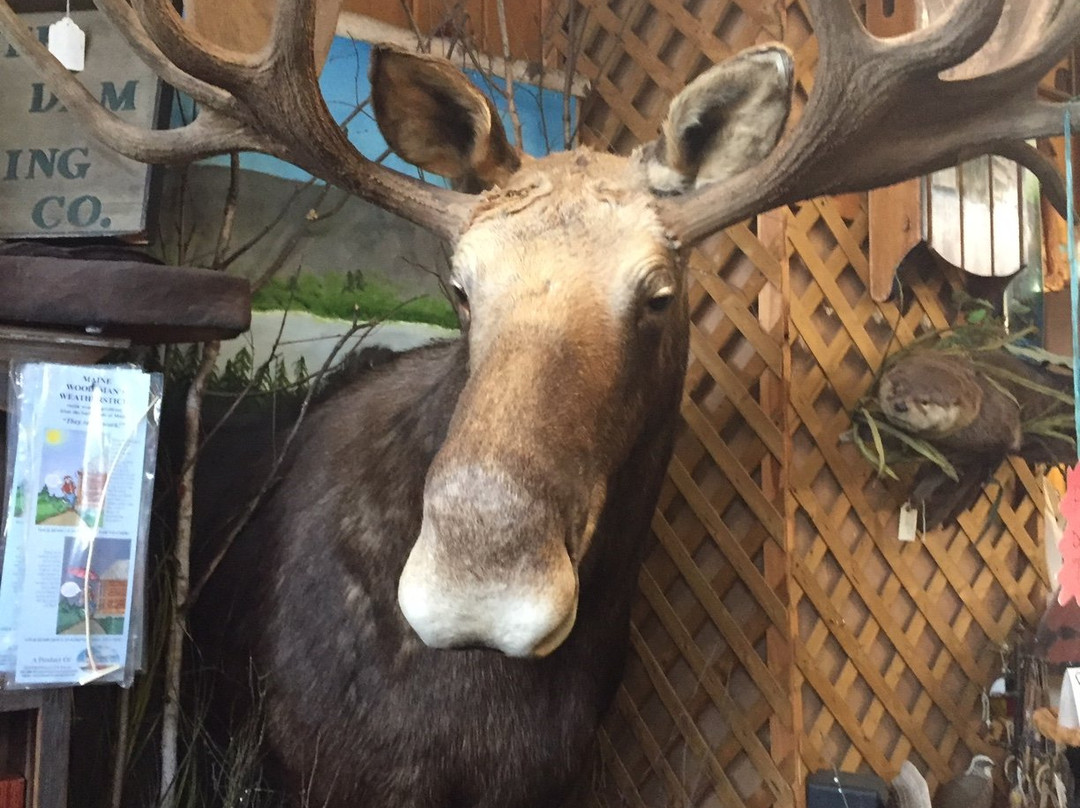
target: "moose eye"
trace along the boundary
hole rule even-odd
[[[469,304],[468,296],[463,286],[458,281],[454,280],[450,284],[456,304],[463,309],[468,310]]]
[[[651,295],[647,302],[648,309],[652,312],[657,313],[663,312],[670,306],[674,299],[674,290],[669,287],[665,287]]]

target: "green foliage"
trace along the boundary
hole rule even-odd
[[[39,524],[47,519],[65,512],[68,510],[67,502],[63,499],[50,494],[47,488],[44,485],[38,495],[36,516],[35,521]]]
[[[302,358],[294,367],[294,373],[290,373],[284,361],[276,356],[256,366],[250,349],[245,346],[226,362],[222,369],[212,372],[208,384],[208,390],[215,393],[247,394],[263,394],[288,392],[302,395],[308,387],[308,372]],[[170,383],[186,384],[192,379],[198,366],[198,345],[189,345],[175,348],[166,355],[165,364],[167,378]]]
[[[65,601],[61,601],[58,610],[56,632],[59,634],[84,621],[85,617],[83,609]]]
[[[186,383],[193,378],[198,368],[200,352],[200,346],[195,343],[184,345],[171,345],[166,347],[163,362],[167,383],[180,382]]]
[[[303,310],[319,316],[350,321],[375,321],[384,319],[432,324],[452,329],[459,328],[454,308],[445,299],[425,296],[406,301],[388,284],[368,280],[359,272],[304,274],[287,279],[273,279],[253,296],[253,308],[260,311],[273,310]]]
[[[306,383],[310,376],[304,357],[301,355],[294,365],[294,379],[296,379],[298,383],[303,383],[306,387]]]

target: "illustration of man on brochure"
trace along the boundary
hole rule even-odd
[[[105,457],[84,458],[84,451],[87,445],[86,431],[56,428],[49,428],[44,431],[44,441],[42,447],[42,484],[39,489],[35,522],[40,525],[74,526],[81,520],[89,527],[100,527],[101,511],[108,480],[107,473],[108,465]],[[89,471],[84,467],[88,459],[93,468]]]

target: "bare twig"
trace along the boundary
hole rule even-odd
[[[302,194],[318,182],[316,178],[312,177],[295,188],[286,199],[273,218],[254,234],[242,245],[222,259],[214,262],[214,268],[225,269],[261,242],[280,225],[292,209],[293,205]],[[253,292],[258,291],[280,268],[299,242],[301,236],[289,240],[279,253],[277,261],[272,263],[256,281],[252,288]],[[370,96],[356,104],[355,108],[337,125],[343,128],[358,115],[364,112],[370,104]],[[309,209],[317,209],[325,199],[332,186],[324,183],[314,204]],[[382,163],[391,152],[387,150],[372,162]],[[316,219],[326,219],[331,213],[318,213]],[[342,206],[338,204],[333,213]]]
[[[224,267],[225,255],[232,234],[237,206],[239,190],[240,166],[238,153],[233,151],[230,155],[230,179],[225,201],[222,220],[218,235],[218,239],[211,269],[220,270]]]
[[[176,232],[176,243],[177,247],[176,258],[177,265],[183,266],[187,258],[187,248],[190,242],[185,235],[186,203],[187,195],[189,166],[185,165],[181,170],[179,186],[177,193],[178,198],[175,228]]]
[[[190,555],[194,484],[194,466],[182,475],[180,483],[176,542],[174,550],[174,610],[166,654],[166,675],[162,724],[160,798],[164,805],[176,781],[180,709],[180,681],[190,581]],[[185,457],[193,455],[198,445],[202,398],[220,350],[220,343],[216,341],[204,344],[199,368],[188,391],[185,416]]]
[[[537,70],[534,83],[536,91],[535,96],[538,108],[538,117],[544,144],[544,154],[551,153],[552,149],[544,107],[546,60],[546,55],[550,41],[549,32],[555,17],[555,13],[549,13],[546,22],[539,14],[535,17],[538,32],[539,44],[539,57],[536,62]]]
[[[276,215],[261,229],[257,232],[246,242],[231,253],[223,260],[221,268],[225,269],[260,242],[264,238],[284,219],[295,200],[306,190],[316,184],[318,180],[313,177],[304,183],[296,187],[283,204]]]
[[[319,197],[308,213],[303,223],[292,233],[275,260],[269,264],[262,274],[251,284],[252,294],[256,293],[277,274],[299,244],[309,236],[308,228],[311,222],[318,221],[324,221],[339,212],[351,198],[349,194],[343,193],[341,198],[332,208],[325,212],[318,211],[318,207],[324,202],[332,187],[328,185],[323,187]]]
[[[234,413],[239,406],[251,392],[263,368],[269,369],[277,358],[277,351],[280,345],[294,294],[290,291],[289,300],[280,320],[277,333],[271,346],[268,358],[257,368],[252,371],[251,378],[240,393],[236,395],[230,405],[214,425],[204,436],[194,455],[186,458],[181,473],[185,472],[196,464],[204,449],[212,438]],[[298,277],[301,268],[299,264],[293,277]]]
[[[220,352],[220,341],[204,343],[199,367],[188,391],[185,408],[184,466],[180,477],[174,562],[173,610],[165,656],[165,687],[162,723],[160,799],[163,804],[174,787],[177,773],[177,755],[180,727],[180,682],[183,663],[183,642],[187,632],[186,607],[190,583],[190,560],[194,499],[195,458],[200,445],[201,417],[203,397]],[[213,269],[222,269],[234,225],[239,192],[240,168],[238,152],[230,153],[230,180],[226,195],[213,262]],[[186,244],[181,242],[181,252],[186,252]]]
[[[522,126],[515,99],[513,76],[509,39],[504,0],[496,0],[498,19],[502,44],[504,68],[504,81],[509,114],[512,122],[516,144],[519,148],[523,148],[523,137]]]
[[[299,429],[303,422],[312,399],[322,380],[338,355],[351,338],[361,330],[366,331],[354,348],[358,347],[369,334],[387,318],[371,322],[354,322],[348,330],[341,335],[317,372],[308,377],[308,387],[297,417],[260,489],[250,501],[239,519],[222,541],[218,550],[197,582],[190,588],[185,605],[188,609],[194,604],[205,585],[213,575],[240,533],[249,521],[269,491],[277,481],[277,474]],[[396,311],[412,303],[417,298],[411,298],[397,305]]]
[[[124,780],[128,758],[127,754],[131,692],[131,688],[121,688],[119,695],[118,735],[115,746],[110,797],[110,808],[120,808],[122,800]]]
[[[424,53],[430,52],[430,39],[425,40],[419,28],[411,8],[406,0],[399,0],[401,7],[407,17],[410,26],[417,40],[417,50]]]
[[[199,579],[186,594],[184,605],[185,610],[189,609],[196,601],[203,588],[216,571],[240,533],[247,524],[269,491],[277,481],[277,474],[288,453],[288,451],[304,420],[311,401],[320,381],[332,364],[337,355],[352,336],[365,328],[369,334],[379,323],[354,322],[352,326],[341,336],[329,354],[315,377],[314,382],[309,385],[297,417],[259,491],[248,503],[239,519],[221,542],[218,550]]]
[[[569,5],[567,25],[567,35],[569,51],[565,67],[565,85],[563,89],[563,148],[569,150],[572,146],[574,134],[572,130],[572,98],[573,78],[575,74],[578,49],[575,45],[576,15],[577,3],[572,0]]]

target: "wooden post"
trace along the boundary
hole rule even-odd
[[[44,690],[16,690],[0,692],[0,713],[26,712],[29,717],[24,747],[26,754],[22,772],[26,782],[26,808],[66,808],[69,750],[71,689],[48,689]],[[18,740],[10,737],[8,743]]]
[[[766,541],[763,548],[765,578],[770,587],[781,596],[787,611],[787,623],[783,626],[771,626],[766,633],[767,663],[788,690],[792,707],[790,725],[774,713],[770,719],[770,752],[779,770],[792,786],[793,808],[805,808],[805,773],[801,764],[802,717],[801,684],[793,651],[798,632],[796,608],[798,595],[792,572],[791,560],[794,549],[794,500],[790,493],[788,475],[791,467],[792,445],[789,423],[788,385],[791,379],[791,358],[789,334],[789,254],[787,244],[788,210],[783,208],[758,216],[758,238],[781,265],[781,286],[766,285],[758,296],[758,317],[764,329],[780,343],[782,354],[782,378],[778,379],[767,371],[761,378],[760,391],[762,408],[771,419],[780,424],[783,438],[783,457],[779,460],[769,455],[762,461],[762,491],[771,502],[782,501],[781,511],[784,516],[783,548],[771,541]]]
[[[923,239],[921,221],[922,215],[921,180],[915,179],[869,192],[868,198],[869,226],[869,285],[872,300],[883,303],[890,296],[896,269],[911,249]],[[888,37],[909,33],[917,28],[916,0],[866,0],[866,18],[868,30],[877,36]]]

